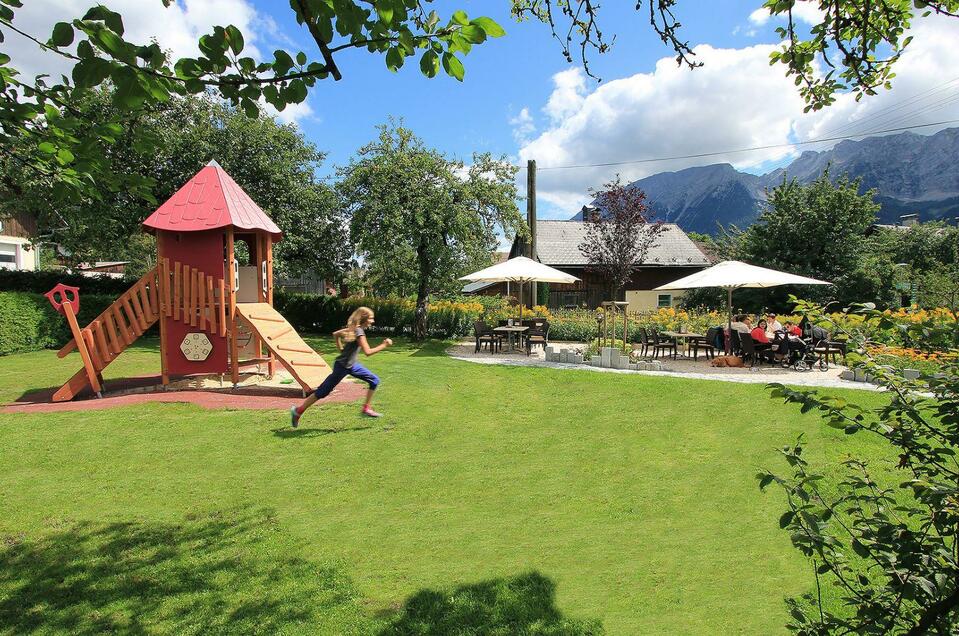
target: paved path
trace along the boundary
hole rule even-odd
[[[455,359],[473,363],[512,366],[532,366],[577,371],[628,374],[641,374],[729,382],[763,384],[778,382],[794,386],[853,389],[871,391],[883,390],[870,383],[842,380],[838,374],[843,368],[832,364],[826,373],[816,369],[806,372],[767,366],[743,369],[715,368],[703,362],[665,360],[663,365],[688,366],[691,370],[636,371],[601,368],[578,364],[547,362],[540,350],[529,357],[524,354],[490,354],[486,352],[474,353],[474,342],[452,345],[446,353]]]

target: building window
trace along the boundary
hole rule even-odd
[[[660,308],[668,308],[672,306],[672,294],[659,294],[657,306]]]
[[[17,248],[16,244],[6,243],[0,243],[0,269],[14,270],[18,269],[16,255],[17,257]]]

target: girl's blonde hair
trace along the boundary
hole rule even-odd
[[[361,326],[374,315],[373,310],[365,306],[361,306],[354,311],[349,317],[345,331],[344,340],[349,341],[355,340],[356,336],[356,328]]]

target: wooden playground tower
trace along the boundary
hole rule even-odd
[[[307,392],[319,385],[331,371],[327,364],[273,307],[273,243],[281,239],[281,230],[215,161],[208,164],[143,222],[145,230],[157,236],[157,265],[83,329],[75,318],[79,308],[79,289],[58,285],[46,294],[56,310],[66,317],[74,338],[58,352],[60,358],[78,348],[84,366],[54,394],[54,401],[70,400],[89,387],[99,397],[103,386],[102,370],[158,321],[160,334],[161,383],[168,384],[171,377],[202,374],[230,374],[235,388],[242,367],[265,364],[271,377],[279,361]],[[246,246],[244,262],[238,261],[237,247],[241,242]]]

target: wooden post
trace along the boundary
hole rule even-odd
[[[527,253],[527,257],[536,260],[536,160],[528,160],[527,167],[527,221],[529,225],[530,235]],[[535,306],[537,297],[537,284],[534,280],[530,286],[531,306]]]
[[[257,302],[265,302],[266,298],[264,290],[264,265],[266,260],[265,249],[263,243],[263,237],[261,231],[255,234],[255,260],[257,271]],[[263,357],[262,350],[262,341],[254,331],[253,336],[255,347],[255,357],[260,360]]]
[[[230,337],[230,367],[232,382],[235,389],[239,381],[238,350],[236,312],[236,291],[234,287],[235,275],[234,261],[235,257],[234,246],[234,236],[233,227],[229,226],[227,230],[227,247],[226,252],[227,266],[228,314]]]
[[[265,237],[266,257],[267,288],[266,297],[266,301],[271,307],[273,304],[273,270],[272,235],[267,233]],[[271,378],[275,375],[276,367],[276,359],[274,353],[270,350],[268,366],[268,373]]]
[[[68,302],[63,302],[62,306],[64,314],[66,317],[78,350],[80,354],[89,383],[97,396],[101,398],[101,387],[98,377],[98,371],[94,366],[89,352],[87,347],[87,343],[77,321],[76,316],[73,310],[72,304]]]
[[[179,322],[180,318],[181,295],[182,291],[181,276],[181,272],[182,264],[178,261],[174,261],[173,298],[173,319]]]

